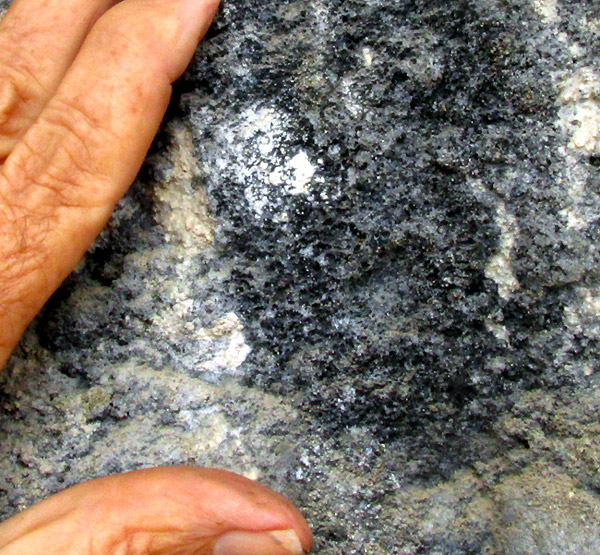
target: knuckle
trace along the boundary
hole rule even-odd
[[[3,25],[0,37],[0,162],[7,157],[17,140],[36,118],[43,103],[49,92],[39,79],[34,68],[38,65],[29,45],[36,42],[37,38],[33,34],[21,31],[13,25]]]
[[[23,45],[21,41],[15,41],[5,44],[6,41],[1,41],[0,46],[1,50],[0,59],[0,124],[21,111],[27,111],[31,105],[47,95],[47,92],[34,71],[35,63],[27,49],[15,47],[15,45]]]
[[[8,79],[2,79],[0,82],[0,127],[5,126],[11,116],[13,116],[17,111],[17,109],[21,102],[19,91],[17,87],[13,81]]]
[[[81,155],[88,154],[89,150],[85,145],[91,141],[95,141],[98,134],[104,132],[101,124],[93,117],[87,114],[84,108],[79,105],[75,100],[57,97],[55,97],[45,111],[41,119],[42,123],[55,130],[55,134],[63,139],[77,144],[82,150]]]
[[[2,143],[8,143],[9,147],[2,145],[0,153],[0,159],[6,157],[10,151],[10,149],[19,137],[32,123],[35,111],[34,103],[37,96],[31,86],[26,84],[24,80],[14,75],[15,71],[9,71],[10,76],[6,75],[6,68],[2,68],[4,75],[0,74],[0,139],[2,139]]]
[[[0,163],[8,156],[23,129],[27,126],[18,115],[20,111],[19,109],[22,103],[18,89],[12,80],[2,79],[0,82]]]

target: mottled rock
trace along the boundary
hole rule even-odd
[[[435,2],[400,0],[285,0],[272,5],[254,0],[225,0],[217,21],[175,91],[172,106],[138,179],[87,257],[31,326],[1,379],[3,457],[0,475],[0,514],[7,516],[51,493],[86,478],[146,466],[184,463],[220,466],[258,478],[286,494],[303,509],[315,531],[317,551],[325,554],[597,553],[600,549],[600,273],[600,11],[595,1],[534,0]]]

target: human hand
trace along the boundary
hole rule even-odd
[[[135,177],[168,104],[172,83],[183,71],[216,12],[218,0],[125,0],[114,6],[115,0],[16,0],[0,24],[0,368],[7,359],[27,325],[82,256],[109,217],[113,207]],[[238,475],[212,469],[177,467],[146,470],[86,482],[56,495],[0,524],[0,554],[149,554],[282,555],[310,550],[311,532],[299,512],[278,494]]]
[[[127,0],[112,7],[116,0],[15,0],[0,24],[0,368],[6,360],[30,321],[77,263],[110,216],[113,207],[135,177],[168,105],[172,83],[183,71],[216,12],[218,0]]]

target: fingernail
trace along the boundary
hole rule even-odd
[[[262,532],[234,531],[223,534],[216,542],[213,549],[213,555],[303,555],[304,553],[300,540],[293,529]]]

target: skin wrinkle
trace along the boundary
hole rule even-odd
[[[9,42],[3,41],[1,45],[3,50],[2,59],[3,63],[1,67],[3,72],[9,72],[8,76],[3,74],[2,79],[11,79],[21,92],[20,96],[28,102],[36,99],[42,96],[47,96],[51,93],[35,73],[28,69],[34,66],[35,61],[32,53],[25,49],[21,48],[13,48],[10,44],[21,44],[21,40],[26,44],[30,41],[36,39],[36,35],[30,32],[24,33],[19,33],[15,30],[11,31],[17,35],[17,38]],[[24,91],[32,91],[28,99]],[[4,58],[7,58],[10,62],[9,64]]]
[[[97,551],[98,555],[114,554],[133,555],[159,555],[163,553],[173,554],[173,549],[186,550],[181,553],[201,553],[209,555],[217,538],[212,536],[207,537],[183,531],[163,530],[156,528],[140,528],[133,530],[124,530],[123,535],[110,544]]]
[[[103,144],[109,144],[118,140],[118,139],[105,122],[101,123],[98,119],[88,115],[84,108],[77,106],[75,100],[68,101],[56,97],[52,103],[52,110],[44,114],[43,124],[55,125],[59,131],[64,130],[68,138],[75,141],[75,145],[70,149],[63,145],[64,152],[68,159],[65,169],[68,174],[73,167],[82,179],[78,184],[76,179],[72,180],[80,193],[84,184],[86,196],[89,200],[90,186],[96,182],[97,196],[101,197],[111,188],[112,180],[107,172],[90,162],[95,159],[92,153],[93,148],[100,149]],[[105,206],[106,202],[90,204],[88,200],[87,202],[74,205],[97,207]],[[45,172],[53,171],[50,163]],[[89,143],[93,139],[95,144],[91,147]],[[63,206],[72,205],[63,202]]]
[[[40,124],[49,130],[49,154],[37,151],[37,145],[33,146],[27,136],[23,140],[30,148],[39,161],[41,166],[40,176],[32,175],[32,179],[42,177],[50,170],[63,171],[70,173],[71,168],[68,163],[64,167],[56,165],[61,153],[66,152],[70,158],[69,162],[73,163],[76,177],[69,180],[74,184],[77,184],[79,174],[84,174],[88,178],[95,175],[95,168],[89,169],[89,162],[92,158],[90,147],[86,142],[86,137],[93,136],[101,130],[97,128],[95,129],[89,127],[86,121],[79,117],[77,110],[67,112],[68,116],[56,110],[49,114],[45,114],[44,119]]]
[[[38,179],[35,184],[37,188],[50,190],[56,201],[54,205],[56,210],[72,208],[100,208],[110,203],[104,202],[97,204],[91,202],[85,197],[92,197],[101,195],[86,195],[93,184],[95,189],[101,189],[100,183],[110,183],[109,178],[101,179],[97,172],[88,170],[81,164],[75,162],[77,157],[72,154],[70,149],[64,148],[63,154],[67,159],[66,165],[74,169],[73,176],[66,175],[63,165],[49,165],[45,170],[42,178]]]
[[[27,135],[19,145],[27,151],[9,159],[3,170],[6,178],[22,184],[13,186],[13,190],[20,190],[20,195],[28,200],[28,209],[34,207],[48,207],[48,216],[63,208],[105,208],[110,205],[112,199],[106,199],[105,192],[112,184],[111,178],[105,173],[92,167],[83,160],[90,160],[91,154],[89,147],[82,138],[86,131],[78,125],[70,124],[62,118],[58,119],[49,118],[44,120],[43,125],[50,129],[50,136],[57,138],[48,142],[47,151],[39,152],[36,145],[32,145]],[[42,194],[42,199],[35,199],[39,194],[39,189],[46,189],[51,195]]]
[[[16,332],[20,332],[23,315],[29,313],[37,307],[37,303],[29,301],[30,297],[29,292],[25,289],[18,290],[15,285],[15,281],[20,281],[19,272],[13,272],[9,279],[2,279],[0,286],[0,291],[5,301],[3,301],[3,319],[9,319],[9,324],[6,328],[3,320],[3,326],[0,332],[0,345],[8,346],[12,343],[1,336],[5,335],[10,338]],[[39,274],[39,281],[43,283],[47,281],[47,276],[43,268],[37,265],[29,271],[22,267],[20,271],[23,276],[29,277],[37,273]],[[9,330],[12,333],[4,333]]]
[[[3,221],[3,231],[0,235],[0,266],[2,270],[0,277],[4,282],[22,279],[33,271],[44,267],[44,260],[47,255],[43,247],[52,227],[52,223],[56,218],[56,213],[52,214],[46,211],[40,213],[32,210],[31,207],[14,202],[6,206],[10,216]],[[17,265],[21,268],[16,270]]]
[[[106,114],[101,118],[96,115],[89,114],[86,109],[78,105],[75,98],[68,99],[60,96],[55,96],[44,113],[43,121],[53,121],[47,116],[52,113],[60,122],[64,122],[64,127],[71,131],[82,143],[85,147],[88,158],[92,158],[91,151],[89,144],[90,135],[95,138],[95,133],[102,133],[102,140],[115,140],[117,139],[110,129],[110,126],[106,125],[110,112]],[[83,133],[76,133],[77,127],[71,127],[72,122],[81,120]],[[95,140],[96,144],[101,141]]]
[[[43,253],[42,247],[51,227],[47,216],[41,217],[21,207],[21,215],[16,215],[15,211],[18,207],[14,204],[10,206],[11,217],[6,219],[3,226],[7,231],[0,235],[0,266],[2,270],[0,277],[4,282],[21,279],[39,266]],[[29,264],[33,268],[28,268]],[[21,269],[16,270],[17,266]]]
[[[40,60],[37,59],[38,53],[46,48],[46,44],[40,32],[40,24],[32,28],[28,21],[24,21],[20,18],[11,17],[6,19],[3,23],[3,30],[10,39],[3,46],[11,53],[10,62],[5,65],[8,66],[13,65],[12,55],[15,54],[19,56],[20,66],[25,69],[26,73],[43,89],[46,96],[53,92],[46,89],[35,72],[31,72],[28,68],[35,67],[37,71],[40,69],[39,64]],[[86,15],[87,24],[84,35],[88,33],[92,26],[105,11],[107,7],[103,4],[99,4],[95,12]],[[55,23],[61,23],[47,20],[44,23],[44,30],[53,29]],[[19,45],[18,49],[14,48],[10,48],[10,45]],[[107,3],[110,7],[111,2]],[[25,26],[26,31],[22,30]],[[48,75],[49,71],[44,73]]]

